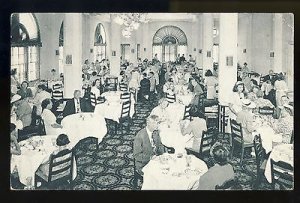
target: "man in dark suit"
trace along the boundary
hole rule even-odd
[[[179,60],[180,64],[185,61],[186,61],[184,54],[183,53]]]
[[[150,89],[150,81],[147,77],[147,74],[145,73],[143,73],[143,78],[140,82],[140,86],[139,95],[140,99],[144,101],[149,99]]]
[[[264,79],[264,81],[270,81],[273,86],[276,80],[276,76],[273,71],[274,70],[270,70],[268,75],[267,75],[263,77]]]
[[[63,117],[65,117],[72,114],[83,112],[88,112],[88,106],[86,102],[83,98],[80,98],[81,94],[81,91],[79,90],[75,90],[74,93],[74,98],[67,101],[67,102],[63,111]]]
[[[135,161],[135,168],[137,172],[141,175],[143,175],[142,168],[151,160],[152,156],[156,155],[158,156],[164,153],[164,147],[161,141],[158,131],[157,132],[159,118],[155,115],[150,115],[147,119],[147,124],[145,128],[140,130],[137,134],[134,140],[133,154]]]

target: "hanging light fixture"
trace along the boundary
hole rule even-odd
[[[139,27],[140,23],[147,23],[148,21],[146,17],[148,15],[145,13],[117,13],[119,14],[114,14],[114,22],[125,27],[122,31],[122,35],[127,38],[131,37],[131,33],[133,30],[137,30]]]

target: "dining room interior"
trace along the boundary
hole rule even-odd
[[[10,19],[10,135],[10,190],[294,190],[294,15],[290,13],[12,13]]]

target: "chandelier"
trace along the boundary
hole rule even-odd
[[[123,25],[124,27],[122,30],[122,35],[127,38],[130,38],[131,36],[132,31],[137,30],[139,27],[140,23],[147,23],[148,21],[146,18],[147,14],[145,13],[118,13],[120,14],[115,14],[114,22],[120,25]]]

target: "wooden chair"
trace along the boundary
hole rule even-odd
[[[199,158],[199,159],[203,159],[205,157],[209,157],[210,155],[210,150],[212,146],[214,143],[214,130],[211,128],[206,131],[203,131],[202,135],[201,144],[200,142],[199,152],[196,152],[189,148],[186,148],[187,154],[192,154]]]
[[[191,105],[187,105],[189,106],[185,106],[185,107],[184,113],[183,120],[188,119],[191,121],[192,120],[192,116],[191,118],[190,113]]]
[[[244,152],[245,148],[253,148],[254,146],[253,141],[252,143],[248,143],[244,142],[242,128],[241,124],[237,123],[234,119],[230,119],[231,129],[231,141],[232,145],[231,156],[232,158],[233,154],[234,147],[237,143],[241,148],[241,152],[240,163],[242,165],[244,157]]]
[[[220,132],[223,136],[223,140],[225,137],[226,132],[225,134],[226,127],[228,124],[228,120],[229,118],[227,114],[226,116],[226,108],[227,108],[229,107],[225,106],[219,104],[218,107],[218,124],[219,134]]]
[[[54,84],[52,87],[53,92],[54,91],[59,89],[62,88],[62,84]]]
[[[237,182],[235,179],[230,179],[232,180],[229,180],[225,182],[221,185],[217,185],[215,186],[215,190],[235,190],[239,189],[241,190],[242,188]]]
[[[176,102],[176,98],[175,94],[173,95],[169,95],[171,94],[166,93],[166,98],[169,103],[175,103]]]
[[[106,78],[105,83],[105,85],[104,90],[107,91],[117,91],[118,78],[116,77],[108,77],[110,78]]]
[[[97,137],[89,136],[84,138],[80,140],[79,139],[79,143],[78,141],[77,144],[72,148],[75,149],[76,149],[80,143],[83,143],[87,141],[88,140],[92,140],[94,144],[95,142],[96,145],[95,150],[98,150],[99,149],[99,145],[98,138]]]
[[[94,109],[95,107],[98,103],[98,101],[94,93],[93,94],[91,91],[90,96],[91,105]]]
[[[66,182],[71,183],[72,179],[72,175],[74,163],[73,154],[72,150],[66,149],[59,152],[55,155],[53,154],[50,156],[49,169],[48,171],[42,171],[39,167],[35,173],[35,188],[37,188],[37,183],[40,181],[42,185],[45,184],[50,188],[52,189],[56,188],[61,185],[62,182]]]
[[[121,134],[123,135],[123,130],[124,124],[128,123],[127,124],[127,132],[129,131],[130,123],[131,123],[130,112],[131,104],[130,100],[128,101],[126,101],[122,103],[122,106],[121,115],[119,119],[119,123],[115,122],[115,133],[116,135],[118,131],[117,130],[120,126],[121,130]]]
[[[128,91],[128,85],[124,83],[120,83],[119,86],[120,91]]]
[[[294,167],[289,164],[285,162],[281,161],[275,162],[272,158],[271,161],[271,172],[272,182],[272,186],[274,190],[280,189],[281,190],[289,190],[294,188]]]
[[[210,127],[217,126],[218,124],[218,105],[214,105],[209,107],[204,107],[204,112],[206,120],[206,122],[209,128]]]
[[[44,135],[46,135],[46,132],[44,122],[41,116],[37,115],[37,107],[35,106],[33,106],[32,113],[31,118],[32,116],[32,120],[30,126],[25,127],[21,130],[18,130],[18,141],[20,141],[24,140],[33,136]]]
[[[259,135],[255,135],[253,142],[254,146],[256,162],[256,179],[253,187],[255,188],[258,187],[261,182],[261,178],[265,170],[266,164],[267,163],[266,154],[265,150],[262,145],[261,136]]]
[[[275,110],[273,110],[275,109],[267,106],[263,107],[259,107],[259,111],[258,109],[259,114],[266,115],[273,115]]]
[[[127,92],[123,92],[120,96],[120,98],[123,102],[130,101],[131,101],[131,93]]]

